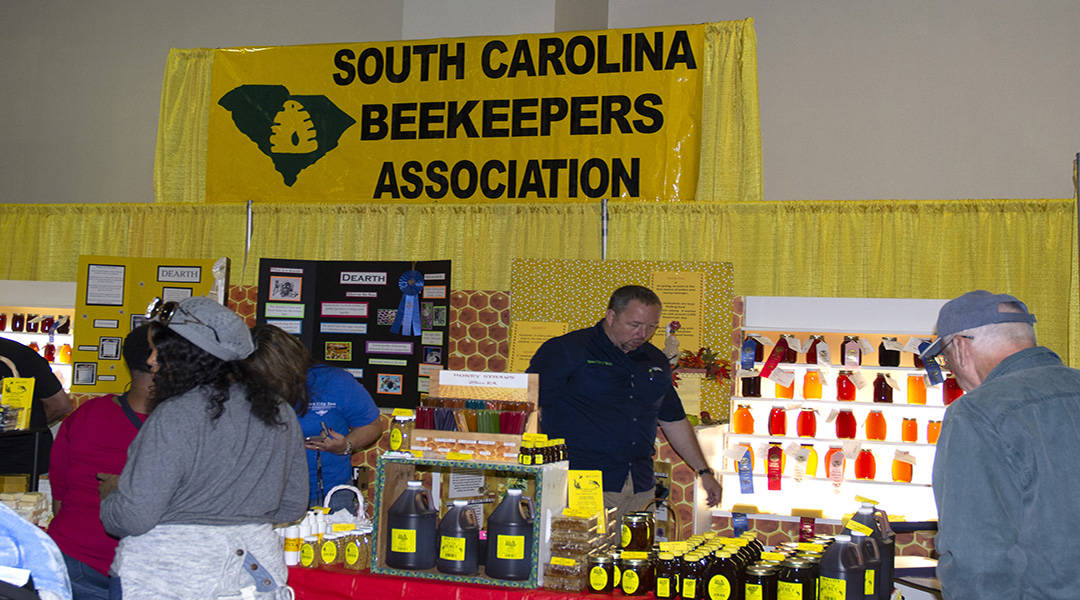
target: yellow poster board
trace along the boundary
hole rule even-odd
[[[98,256],[80,256],[78,273],[74,327],[73,370],[71,392],[101,394],[122,393],[130,381],[130,374],[122,358],[123,340],[131,330],[146,321],[145,314],[148,304],[156,297],[166,301],[213,294],[216,300],[223,301],[227,283],[228,259],[141,258]]]
[[[527,370],[531,358],[542,344],[549,339],[565,334],[569,331],[568,324],[564,322],[539,322],[522,320],[513,322],[511,327],[509,372],[523,372]]]
[[[654,288],[663,304],[660,326],[650,342],[663,350],[666,326],[677,319],[681,326],[676,333],[682,350],[696,351],[704,346],[726,355],[732,351],[733,266],[727,262],[517,259],[513,261],[511,277],[512,326],[519,322],[564,322],[571,331],[592,326],[603,318],[611,292],[624,285],[635,284]],[[708,412],[713,419],[727,419],[729,389],[709,379],[701,384],[699,410]]]

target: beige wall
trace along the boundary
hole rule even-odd
[[[294,44],[493,34],[689,23],[754,17],[758,41],[765,196],[770,199],[1073,197],[1071,160],[1080,147],[1080,51],[1074,37],[1080,28],[1080,3],[1073,0],[954,0],[950,1],[800,0],[576,0],[254,0],[208,1],[124,0],[7,2],[0,13],[0,109],[4,125],[0,148],[0,203],[103,202],[151,202],[152,172],[162,71],[169,48]]]

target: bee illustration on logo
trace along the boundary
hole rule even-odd
[[[336,147],[344,131],[355,124],[355,120],[323,95],[292,95],[286,87],[278,85],[240,85],[222,96],[217,104],[229,111],[237,129],[255,143],[261,152],[270,158],[286,185],[291,187],[296,182],[299,172],[313,164]]]

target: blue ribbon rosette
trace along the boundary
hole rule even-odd
[[[398,282],[402,295],[394,321],[390,329],[391,333],[409,336],[421,336],[421,322],[419,297],[424,285],[423,274],[416,270],[409,270],[401,275]]]

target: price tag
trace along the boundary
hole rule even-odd
[[[893,390],[900,391],[900,384],[892,378],[891,374],[885,373],[884,378],[886,382]]]
[[[866,380],[861,371],[857,369],[851,372],[849,378],[855,386],[857,390],[861,390],[867,385]]]
[[[916,465],[916,459],[909,452],[901,450],[896,450],[894,457],[894,460],[912,465],[912,466]]]
[[[767,378],[773,381],[784,387],[790,386],[794,380],[795,373],[792,371],[776,368]]]
[[[918,354],[920,352],[920,348],[923,343],[929,344],[929,338],[919,337],[910,337],[902,349],[905,352],[910,352]]]

